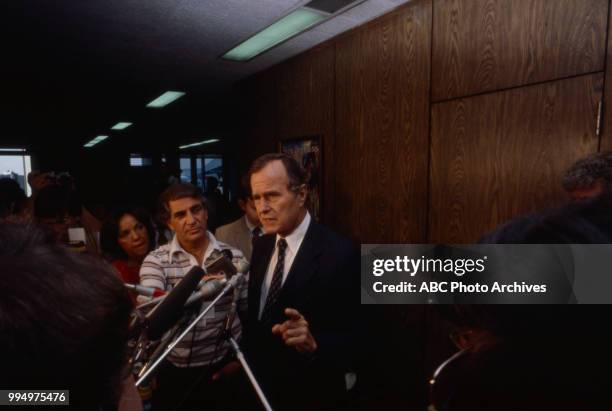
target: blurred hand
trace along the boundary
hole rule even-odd
[[[281,336],[287,346],[294,347],[299,353],[313,353],[317,348],[317,344],[309,329],[309,325],[305,318],[296,310],[292,308],[285,308],[285,314],[289,319],[281,324],[277,324],[272,327],[272,333]]]

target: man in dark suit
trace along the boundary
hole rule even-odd
[[[355,341],[353,337],[355,314],[350,312],[359,307],[359,254],[350,242],[314,221],[305,207],[307,195],[304,172],[296,161],[286,154],[266,154],[254,161],[250,171],[250,178],[253,200],[266,234],[255,241],[250,273],[248,322],[245,331],[245,347],[255,374],[275,409],[339,409],[346,394],[345,374],[350,370]]]

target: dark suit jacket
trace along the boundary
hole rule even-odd
[[[270,396],[273,409],[332,409],[345,393],[344,374],[351,369],[355,340],[354,335],[357,310],[359,306],[359,253],[351,242],[312,220],[292,265],[273,310],[271,324],[262,324],[259,319],[261,288],[275,245],[276,235],[265,235],[255,241],[250,273],[248,318],[246,322],[244,343],[248,358],[252,364],[255,376],[260,379],[265,393]],[[287,320],[283,310],[288,307],[297,309],[307,320],[319,348],[313,356],[298,353],[294,348],[286,347],[280,337],[271,333],[272,325]]]

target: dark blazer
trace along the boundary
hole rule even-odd
[[[261,380],[262,387],[270,398],[273,409],[334,409],[346,392],[344,374],[351,369],[354,351],[356,314],[359,304],[359,253],[350,241],[334,233],[312,220],[281,290],[277,302],[272,308],[271,323],[262,324],[259,319],[261,289],[275,245],[276,235],[265,235],[255,241],[249,278],[248,317],[246,322],[244,344],[247,357],[251,362],[255,376]],[[293,347],[285,346],[281,337],[271,334],[272,325],[285,322],[284,308],[296,308],[307,320],[312,334],[317,342],[318,348],[314,355],[299,354]]]

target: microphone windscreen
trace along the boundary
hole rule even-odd
[[[220,250],[226,258],[231,261],[233,258],[234,257],[232,251],[228,249],[227,249]]]
[[[152,314],[149,320],[148,337],[151,340],[157,340],[161,338],[166,331],[173,327],[182,315],[184,305],[204,275],[204,270],[198,266],[193,266],[187,273],[171,291]]]
[[[206,273],[210,275],[224,273],[228,279],[232,277],[236,272],[236,268],[232,262],[232,257],[228,257],[228,252],[230,256],[234,254],[229,250],[224,250],[220,252],[213,252],[209,258],[205,263]]]

